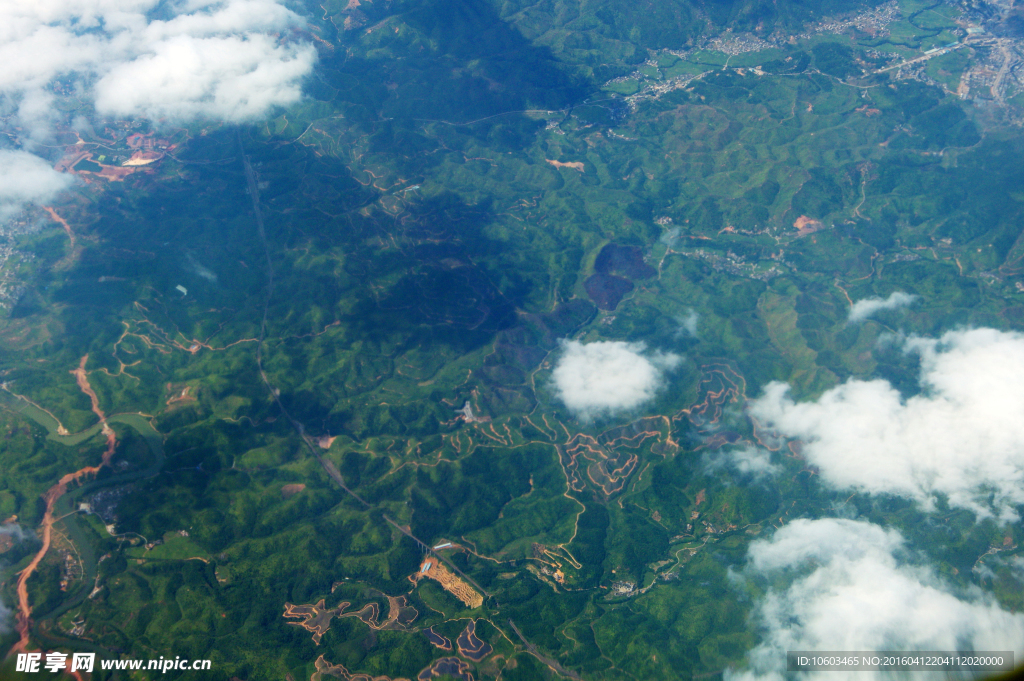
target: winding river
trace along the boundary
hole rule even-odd
[[[100,434],[106,438],[107,446],[100,465],[86,467],[63,476],[44,495],[46,509],[41,523],[42,547],[27,566],[19,573],[17,585],[18,605],[17,627],[20,637],[10,653],[27,650],[32,621],[32,610],[28,595],[27,582],[49,549],[53,523],[63,520],[67,529],[68,538],[77,548],[82,561],[84,573],[83,585],[75,595],[50,612],[41,616],[47,619],[55,619],[85,599],[95,578],[97,564],[94,548],[84,533],[81,523],[73,511],[79,499],[103,487],[123,484],[156,475],[162,467],[165,459],[162,437],[142,415],[129,413],[106,416],[99,408],[95,394],[89,385],[85,370],[86,355],[74,371],[79,386],[92,401],[93,409],[99,419],[98,423],[78,433],[64,435],[65,429],[53,415],[28,401],[5,390],[0,391],[0,404],[34,421],[48,431],[47,439],[68,446],[75,446]],[[119,424],[133,428],[146,442],[153,457],[149,466],[143,469],[100,478],[94,477],[112,459],[116,446],[116,434],[109,424]],[[69,492],[68,487],[75,482],[83,483]]]

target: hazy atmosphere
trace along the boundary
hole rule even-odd
[[[991,679],[1024,663],[1024,13],[1003,0],[595,0],[590,2],[503,0],[7,0],[0,13],[0,679],[243,681],[546,681]]]

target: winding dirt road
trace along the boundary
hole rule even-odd
[[[69,372],[75,375],[78,386],[91,400],[92,410],[98,417],[102,425],[102,431],[107,441],[107,448],[98,466],[90,466],[65,475],[43,495],[47,506],[41,523],[42,535],[42,546],[27,567],[20,572],[16,588],[18,599],[17,629],[20,636],[19,642],[12,648],[9,654],[26,651],[28,644],[32,610],[28,594],[27,582],[49,550],[51,542],[52,527],[54,520],[53,513],[57,500],[66,493],[69,485],[87,476],[97,473],[103,466],[108,465],[115,451],[117,442],[115,432],[108,426],[106,416],[99,406],[98,397],[89,383],[85,368],[88,358],[88,353],[80,359],[79,367]]]

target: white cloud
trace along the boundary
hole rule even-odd
[[[887,299],[877,298],[870,298],[859,300],[851,306],[848,318],[848,323],[856,323],[864,321],[878,311],[895,309],[907,306],[919,297],[902,292],[894,292]]]
[[[698,326],[699,316],[696,311],[690,309],[685,316],[678,316],[675,318],[679,325],[675,334],[677,338],[687,336],[696,338],[698,334]]]
[[[0,222],[4,222],[30,202],[44,203],[50,201],[58,192],[73,184],[73,177],[62,174],[52,169],[48,163],[38,157],[23,151],[0,150]]]
[[[1007,522],[1018,519],[1016,507],[1024,501],[1024,334],[988,329],[949,331],[938,340],[915,337],[902,341],[906,350],[920,353],[922,393],[906,399],[886,380],[851,380],[826,392],[817,401],[796,403],[788,396],[789,385],[775,382],[765,387],[764,394],[749,405],[749,413],[763,425],[804,443],[803,454],[809,463],[819,468],[821,479],[837,488],[877,494],[886,493],[916,499],[926,510],[933,508],[937,494],[946,495],[951,507],[970,509],[980,517],[995,516]]]
[[[15,545],[27,539],[35,539],[35,535],[25,531],[19,524],[5,524],[0,526],[0,536],[5,535],[11,536]]]
[[[681,357],[672,353],[646,352],[646,344],[617,341],[603,341],[584,344],[577,341],[562,340],[562,353],[551,375],[560,400],[580,418],[587,420],[600,416],[631,410],[651,399],[662,384],[664,370],[673,368],[681,362]]]
[[[165,116],[175,119],[205,118],[232,121],[253,120],[276,105],[296,102],[301,96],[300,79],[307,73],[315,52],[310,45],[300,49],[276,45],[273,38],[261,34],[245,37],[230,36],[196,40],[187,36],[175,36],[155,46],[152,53],[114,67],[96,83],[96,106],[99,111],[121,116],[143,115],[152,119]]]
[[[216,284],[218,280],[217,275],[212,271],[197,261],[191,253],[186,253],[186,265],[188,270],[212,283]]]
[[[284,39],[291,30],[303,26],[303,19],[274,0],[52,0],[0,1],[0,111],[15,113],[13,122],[25,147],[31,149],[49,137],[62,115],[55,106],[52,83],[58,79],[71,84],[78,100],[93,103],[101,116],[144,117],[180,122],[198,120],[241,122],[260,118],[276,107],[293,104],[301,98],[301,80],[311,72],[316,60],[316,50],[307,42]],[[33,199],[22,183],[7,192],[0,184],[0,222],[6,219],[27,202],[48,200],[53,194],[45,191]],[[31,179],[37,188],[58,184],[36,172]],[[11,171],[1,168],[0,182],[14,182]],[[162,19],[150,19],[150,13],[159,13]]]
[[[975,588],[959,595],[928,567],[911,565],[897,557],[903,552],[903,536],[867,522],[842,519],[799,520],[780,528],[770,539],[756,541],[749,547],[747,575],[777,584],[782,579],[788,586],[769,589],[754,611],[763,631],[762,642],[748,654],[749,669],[743,672],[727,670],[726,681],[785,678],[787,650],[828,651],[935,650],[1015,650],[1019,660],[1024,644],[1024,616],[1003,611],[991,596]],[[875,675],[868,672],[822,672],[819,678],[833,680],[847,678],[868,681]]]
[[[766,450],[751,446],[745,448],[721,451],[713,455],[708,455],[705,460],[709,470],[714,471],[729,467],[742,475],[750,476],[757,479],[773,475],[779,470],[779,466],[771,463],[770,455]]]
[[[972,571],[979,579],[984,580],[986,579],[991,580],[996,578],[996,573],[987,565],[983,562],[978,562],[972,567]]]
[[[1020,581],[1024,581],[1024,559],[1020,556],[1011,556],[1008,561],[1009,564],[1014,577]]]
[[[1001,576],[1010,578],[1024,585],[1024,557],[1017,555],[1012,555],[1005,558],[994,552],[981,556],[971,570],[980,579],[995,580]]]
[[[14,617],[14,613],[12,609],[6,606],[2,600],[0,600],[0,636],[8,633],[13,629]]]
[[[14,611],[10,608],[0,598],[0,636],[8,633],[13,629],[14,617]],[[12,524],[8,525],[0,525],[0,535],[9,535],[13,536],[15,542],[19,542],[25,539],[28,535],[18,524]],[[4,563],[0,560],[0,569]]]
[[[102,115],[164,117],[177,120],[204,118],[237,122],[258,118],[274,106],[292,104],[301,97],[300,80],[311,71],[317,55],[309,43],[282,41],[277,37],[303,24],[300,17],[273,0],[226,0],[162,4],[157,0],[42,0],[0,3],[0,94],[18,105],[20,123],[38,138],[48,126],[45,114],[53,108],[47,85],[56,78],[74,78],[89,95],[94,84],[96,109]],[[170,17],[151,21],[146,15],[158,7]]]

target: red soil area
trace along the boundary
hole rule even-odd
[[[88,354],[82,357],[78,368],[70,372],[75,375],[79,387],[91,400],[92,410],[99,418],[102,425],[102,431],[107,440],[107,448],[103,455],[100,465],[85,467],[77,471],[65,475],[42,496],[47,506],[41,523],[42,537],[42,547],[25,569],[20,572],[16,588],[18,600],[17,628],[20,638],[8,655],[27,651],[32,610],[28,595],[27,583],[50,547],[54,519],[53,512],[57,501],[67,490],[70,484],[95,473],[110,462],[115,450],[117,442],[115,433],[107,424],[105,415],[100,408],[96,394],[89,384],[85,366],[88,359]]]

